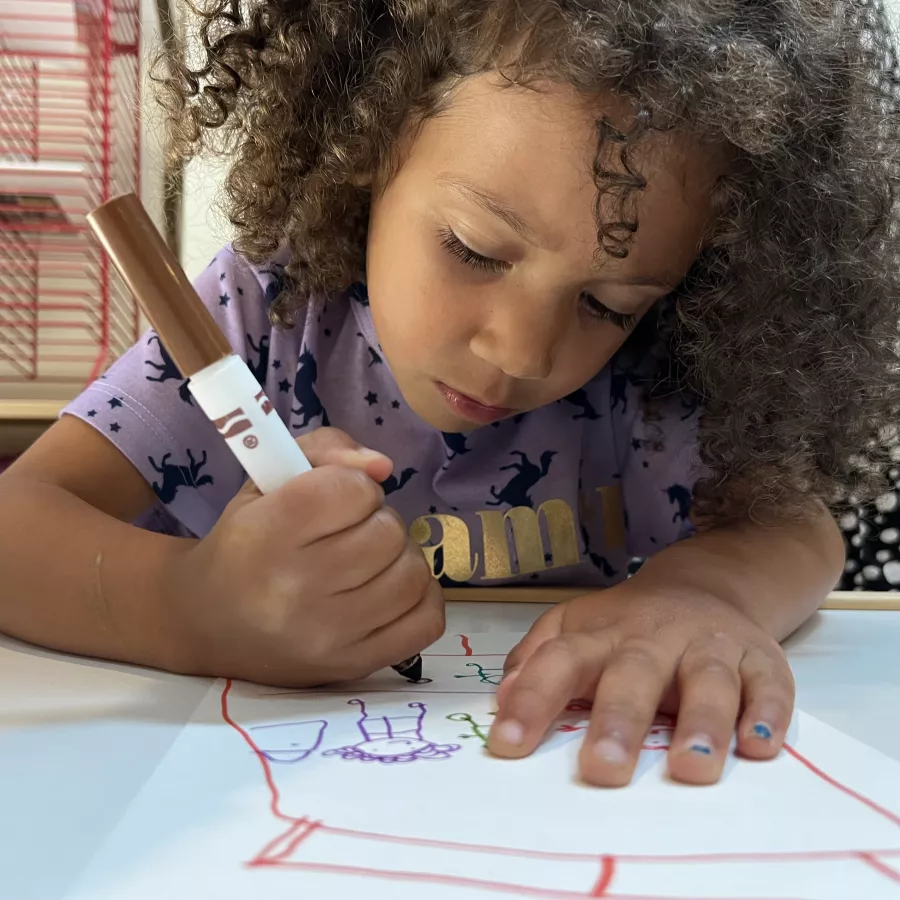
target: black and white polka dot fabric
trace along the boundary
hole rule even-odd
[[[840,585],[841,590],[900,591],[900,467],[889,470],[889,476],[894,488],[878,498],[873,506],[860,507],[839,517],[838,522],[844,535],[847,548],[847,556],[844,573]]]

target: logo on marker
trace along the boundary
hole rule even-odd
[[[226,440],[234,437],[252,428],[252,424],[249,418],[247,418],[242,408],[238,407],[229,413],[212,421],[219,432]]]
[[[272,407],[271,403],[262,390],[256,395],[255,400],[259,403],[264,414],[267,415],[272,412]]]

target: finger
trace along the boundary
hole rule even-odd
[[[357,646],[361,656],[367,660],[368,672],[392,665],[421,652],[443,636],[445,628],[445,604],[442,588],[429,572],[429,581],[417,603],[399,617],[373,632]]]
[[[313,577],[319,579],[319,573],[325,573],[328,580],[328,590],[333,593],[347,592],[366,584],[392,565],[408,549],[409,539],[405,523],[400,515],[390,507],[382,506],[362,522],[336,534],[329,535],[307,546],[304,553],[297,558],[298,569],[308,569]]]
[[[329,465],[345,466],[360,469],[376,482],[381,482],[391,474],[393,462],[384,454],[361,445],[342,430],[328,427],[322,427],[297,438],[297,442],[314,468]]]
[[[488,749],[497,756],[518,758],[530,754],[540,742],[554,720],[572,698],[596,683],[609,649],[608,643],[598,635],[568,633],[544,642],[524,663],[504,696],[489,734]]]
[[[420,548],[408,540],[400,556],[372,579],[349,591],[338,593],[333,596],[333,603],[344,624],[343,636],[348,637],[347,644],[363,640],[396,622],[422,603],[435,604],[433,586],[436,582]],[[412,650],[407,657],[423,649],[419,647]],[[438,589],[437,594],[443,603],[443,593]],[[401,656],[391,662],[395,663],[406,657]]]
[[[292,546],[305,547],[327,536],[339,533],[364,521],[383,505],[384,493],[380,485],[361,470],[342,466],[327,465],[310,471],[296,477],[276,491],[259,499],[254,508],[254,515],[271,529],[273,522],[283,523],[281,533]]]
[[[753,649],[747,652],[740,666],[740,673],[743,683],[744,711],[738,727],[737,750],[741,755],[756,759],[770,759],[779,752],[790,724],[795,697],[795,684],[788,663],[779,650],[777,655],[770,655],[761,650]]]
[[[740,706],[741,688],[739,669],[742,653],[741,649],[729,641],[713,640],[687,652],[680,663],[677,676],[680,696],[680,706],[668,758],[669,775],[675,780],[692,784],[712,784],[719,780],[728,753]]]
[[[662,696],[672,679],[677,659],[657,644],[647,641],[631,640],[619,647],[608,660],[595,693],[590,721],[579,756],[580,773],[587,783],[603,786],[623,786],[630,781],[641,750],[655,717]]]
[[[503,705],[507,693],[522,666],[537,650],[540,646],[560,634],[563,617],[563,605],[559,604],[542,614],[533,624],[523,639],[516,644],[507,656],[504,662],[503,678],[496,693],[498,704]]]

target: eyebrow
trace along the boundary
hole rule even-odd
[[[609,279],[607,283],[611,284],[627,286],[645,286],[659,288],[671,292],[676,286],[673,282],[650,276],[636,276],[629,278],[615,278]]]
[[[444,173],[437,176],[436,181],[466,199],[474,203],[503,221],[524,239],[534,245],[542,247],[546,245],[524,219],[497,196],[486,190],[476,187],[449,174]],[[607,283],[625,286],[642,286],[659,288],[669,293],[677,286],[672,281],[650,276],[638,276],[628,278],[610,278]]]
[[[542,243],[535,232],[521,216],[495,195],[487,191],[469,184],[449,175],[438,175],[436,180],[462,197],[474,203],[501,220],[528,242],[540,246]]]

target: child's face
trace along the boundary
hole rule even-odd
[[[597,143],[596,120],[605,114],[622,129],[629,125],[626,105],[612,96],[590,104],[567,86],[549,85],[538,91],[504,86],[496,74],[470,78],[460,85],[446,111],[426,122],[408,142],[399,171],[373,199],[368,245],[367,278],[372,313],[381,346],[408,404],[423,419],[444,432],[462,431],[557,401],[596,375],[626,339],[625,323],[637,320],[682,280],[698,253],[711,218],[710,192],[723,169],[720,156],[682,135],[650,134],[633,153],[638,169],[648,181],[645,191],[635,194],[639,229],[623,261],[598,252],[595,206],[597,193],[591,174]]]

